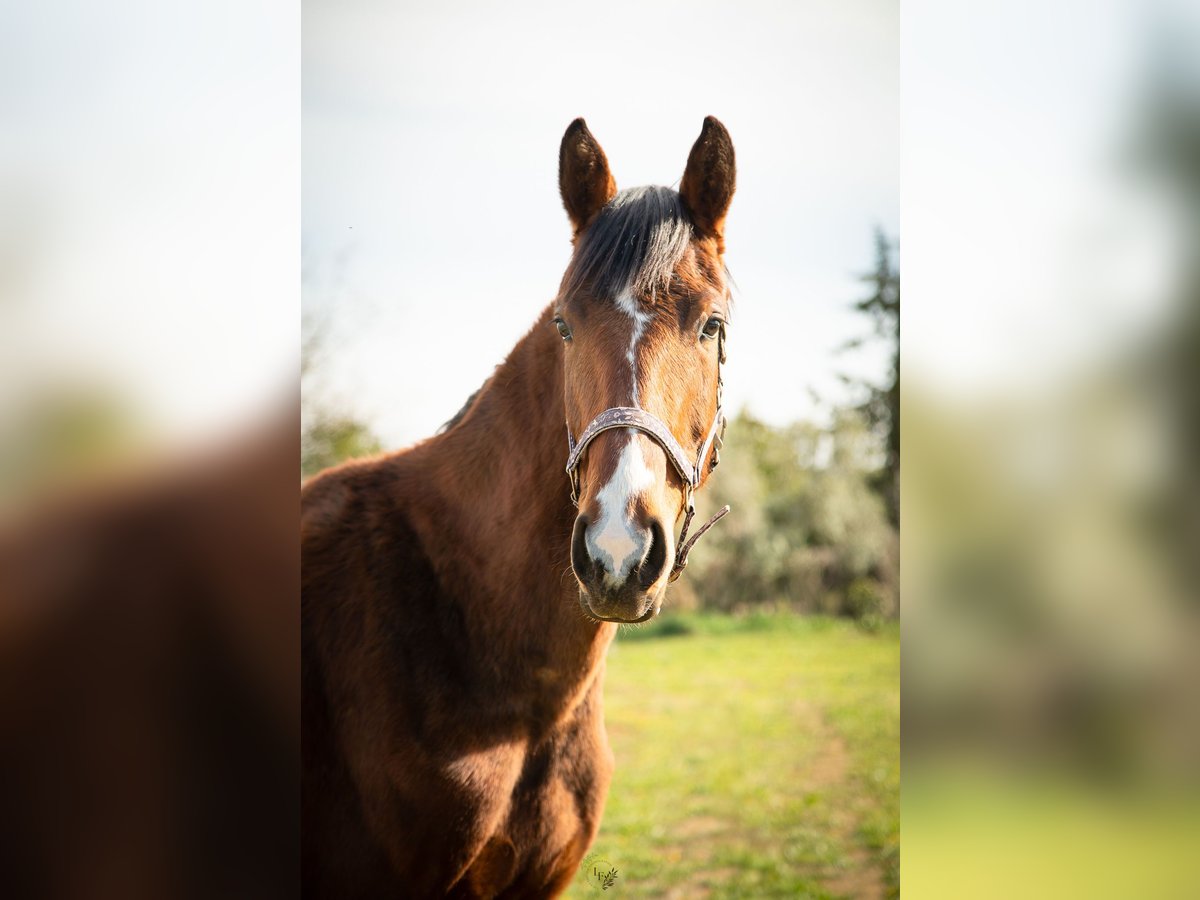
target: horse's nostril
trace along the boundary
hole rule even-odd
[[[667,545],[665,533],[661,522],[657,519],[653,519],[649,525],[650,539],[651,545],[645,558],[639,567],[638,574],[639,583],[643,590],[649,590],[662,576],[667,560]]]
[[[589,522],[585,516],[581,515],[576,518],[573,532],[571,550],[571,560],[573,569],[578,580],[585,583],[592,577],[594,564],[588,552],[586,544],[586,533]]]

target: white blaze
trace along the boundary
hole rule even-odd
[[[629,316],[633,322],[630,341],[626,354],[626,359],[630,366],[631,382],[632,406],[639,406],[639,399],[638,380],[636,363],[637,357],[637,346],[644,332],[646,324],[650,321],[651,315],[639,309],[638,305],[630,290],[627,288],[616,297],[616,304],[618,308]]]
[[[612,476],[596,497],[601,510],[599,519],[588,531],[587,540],[592,557],[604,567],[608,580],[619,584],[625,580],[633,566],[641,562],[648,550],[649,534],[636,526],[630,514],[632,501],[641,493],[653,485],[654,477],[644,458],[634,430],[629,428],[629,436]]]
[[[635,429],[627,429],[628,437],[612,476],[597,496],[601,511],[599,520],[589,529],[587,539],[592,557],[603,566],[609,581],[617,585],[625,580],[633,566],[641,562],[648,551],[649,534],[636,525],[631,515],[633,501],[654,483],[653,473],[647,465]],[[627,287],[615,299],[616,307],[632,319],[631,336],[626,355],[631,375],[631,406],[639,406],[637,364],[637,346],[651,317],[650,313],[641,310]]]

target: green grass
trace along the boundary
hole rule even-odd
[[[588,875],[593,868],[617,870],[616,881],[603,896],[660,897],[828,897],[897,896],[899,864],[899,632],[892,623],[872,635],[843,620],[762,615],[749,617],[673,616],[647,627],[623,631],[609,654],[605,715],[617,765],[600,834],[569,895],[578,899],[602,893]]]
[[[1104,784],[1083,781],[1071,772],[1022,770],[997,766],[994,759],[949,759],[927,762],[907,780],[903,802],[908,855],[903,884],[912,897],[937,899],[970,897],[974,900],[1035,900],[1080,897],[1090,900],[1124,900],[1128,898],[1200,898],[1200,862],[1195,849],[1200,845],[1200,801],[1194,783]]]

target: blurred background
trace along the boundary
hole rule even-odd
[[[1195,3],[956,3],[916,0],[904,7],[905,158],[903,175],[906,297],[903,355],[903,612],[904,888],[915,897],[1185,897],[1200,894],[1200,867],[1192,850],[1200,841],[1200,745],[1197,486],[1198,234],[1200,159],[1200,21]]]
[[[605,150],[619,187],[677,183],[705,115],[720,117],[737,146],[738,187],[727,223],[727,261],[736,284],[724,402],[731,415],[720,470],[700,499],[701,516],[728,502],[734,510],[696,551],[655,626],[621,632],[607,667],[606,717],[618,766],[602,829],[571,896],[600,891],[594,873],[619,872],[606,892],[645,897],[894,896],[899,889],[899,476],[900,164],[899,3],[878,0],[729,6],[717,3],[445,3],[435,8],[312,0],[304,4],[302,473],[309,475],[346,458],[399,449],[432,435],[488,377],[554,297],[570,255],[570,229],[557,192],[557,153],[564,129],[582,115]]]
[[[0,692],[0,895],[7,897],[138,898],[295,895],[298,882],[298,577],[295,462],[299,341],[299,11],[289,2],[50,2],[0,5]]]

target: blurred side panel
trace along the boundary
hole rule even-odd
[[[0,7],[0,582],[0,896],[136,898],[294,895],[298,870],[298,612],[295,539],[298,410],[299,8],[285,2],[53,2]]]
[[[1100,2],[954,4],[921,0],[905,5],[905,247],[903,547],[904,887],[918,897],[1183,897],[1200,893],[1200,867],[1192,850],[1200,840],[1200,607],[1196,422],[1200,225],[1200,24],[1194,5]]]

